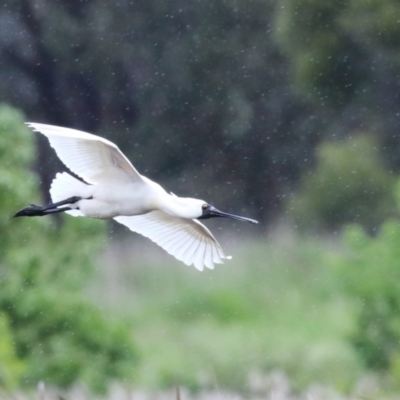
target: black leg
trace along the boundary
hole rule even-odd
[[[73,209],[70,207],[63,207],[57,208],[60,206],[68,204],[72,204],[82,199],[81,197],[75,196],[56,203],[52,203],[46,206],[42,206],[33,204],[17,212],[13,217],[19,217],[26,216],[30,217],[37,216],[42,216],[67,211]]]
[[[44,216],[49,214],[53,214],[70,210],[73,208],[68,207],[52,208],[48,209],[45,207],[33,204],[17,212],[13,217],[25,217]]]
[[[56,203],[51,203],[46,207],[53,208],[67,204],[73,204],[77,202],[78,201],[82,200],[82,197],[76,196],[72,196],[74,197],[71,197],[62,201],[60,201]]]

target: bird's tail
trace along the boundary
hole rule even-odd
[[[65,172],[61,173],[57,173],[55,178],[52,182],[50,190],[50,193],[53,203],[56,203],[70,197],[75,196],[79,193],[83,192],[87,184],[75,178],[69,174]],[[79,210],[70,210],[65,212],[73,216],[84,216]]]

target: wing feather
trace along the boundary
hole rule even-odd
[[[201,237],[199,238],[197,234],[197,232],[194,243],[191,246],[187,248],[187,250],[185,254],[184,261],[187,265],[189,265],[194,264],[195,268],[201,271],[205,268],[203,265],[197,261],[196,254],[197,256],[200,248],[200,252],[201,250],[201,242],[202,238]]]
[[[197,269],[206,267],[209,268],[209,264],[206,259],[205,256],[206,250],[208,246],[203,237],[200,239],[201,243],[199,244],[198,249],[195,255],[195,259],[194,264]],[[212,268],[210,269],[213,269],[213,265]]]
[[[188,247],[190,247],[194,241],[195,239],[195,237],[188,235],[187,234],[185,238],[180,244],[180,246],[176,251],[174,256],[179,260],[183,260],[184,258],[184,256],[187,251]]]
[[[120,216],[113,218],[118,222],[126,226],[131,230],[140,234],[150,239],[176,258],[188,265],[194,265],[196,269],[201,271],[206,267],[212,269],[214,268],[214,263],[222,263],[224,259],[229,259],[224,253],[219,244],[209,230],[202,224],[196,220],[174,217],[160,211],[153,211],[144,215],[132,216]]]
[[[115,144],[103,138],[84,132],[72,129],[37,123],[26,123],[35,131],[41,133],[46,136],[62,162],[73,172],[87,182],[93,184],[99,183],[110,179],[136,181],[141,180],[141,176]]]
[[[212,250],[213,249],[208,246],[206,246],[205,251],[204,258],[204,262],[207,268],[213,269],[213,265]]]

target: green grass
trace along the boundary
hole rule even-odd
[[[235,258],[212,271],[200,272],[176,262],[153,247],[130,249],[124,245],[107,263],[103,276],[114,273],[113,296],[108,295],[111,287],[105,280],[97,282],[97,291],[102,290],[104,303],[133,320],[133,333],[141,358],[136,376],[136,386],[157,389],[178,384],[192,388],[219,387],[246,392],[249,372],[254,370],[267,372],[278,369],[286,371],[295,387],[301,389],[311,383],[320,382],[344,391],[353,385],[363,369],[347,338],[354,328],[352,304],[341,293],[339,279],[330,262],[330,256],[338,251],[332,243],[321,239],[300,238],[286,233],[238,245],[231,241],[228,245]],[[138,241],[145,246],[149,245],[136,237],[129,237],[129,241]]]

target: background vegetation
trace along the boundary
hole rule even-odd
[[[34,201],[38,199],[38,180],[36,175],[28,170],[34,155],[34,145],[32,135],[24,125],[22,115],[9,107],[2,105],[0,109],[0,149],[2,168],[0,179],[0,229],[1,235],[0,324],[0,377],[2,385],[10,387],[19,383],[36,385],[38,381],[45,379],[63,386],[79,381],[96,390],[106,390],[107,384],[106,379],[132,377],[136,358],[131,338],[129,326],[104,316],[79,293],[93,271],[96,254],[105,241],[105,226],[96,221],[82,219],[72,222],[67,220],[62,226],[49,219],[33,219],[28,226],[21,221],[12,219],[12,210],[16,204],[21,204],[28,198]],[[80,238],[85,235],[85,242]]]
[[[7,0],[0,9],[0,200],[0,382],[5,388],[30,387],[40,380],[66,387],[82,382],[95,390],[105,390],[114,379],[129,385],[157,389],[180,384],[195,389],[218,386],[245,392],[252,372],[264,374],[277,369],[287,372],[295,388],[301,389],[316,381],[349,392],[361,380],[374,375],[383,390],[396,390],[400,372],[399,225],[400,111],[399,54],[400,6],[396,0],[352,0],[329,2],[321,0],[150,1],[70,1]],[[28,203],[48,201],[48,188],[55,172],[64,169],[44,139],[33,136],[23,125],[24,119],[84,129],[116,141],[141,172],[178,194],[204,198],[222,208],[262,220],[258,230],[225,221],[210,224],[224,243],[235,255],[233,262],[202,275],[184,267],[133,234],[124,243],[124,232],[102,222],[75,218],[12,220],[13,213]]]

